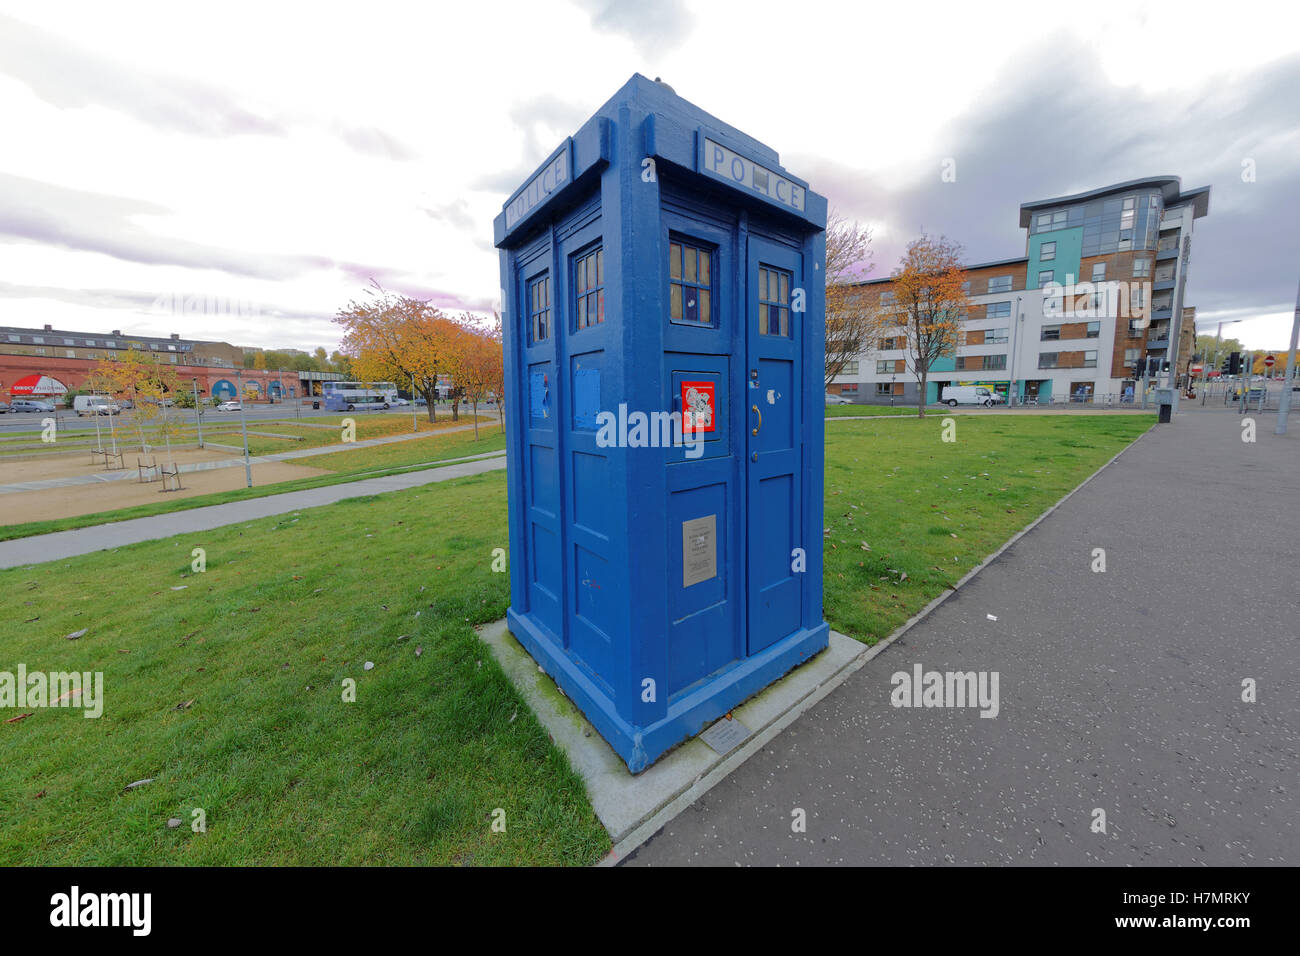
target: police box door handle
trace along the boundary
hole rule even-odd
[[[759,406],[756,404],[752,406],[752,411],[758,415],[758,421],[756,426],[752,430],[752,435],[756,436],[758,435],[762,425],[762,415]]]

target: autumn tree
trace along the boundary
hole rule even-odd
[[[425,301],[394,294],[375,284],[365,291],[365,299],[350,301],[333,320],[343,328],[342,354],[350,368],[350,373],[361,379],[373,381],[391,381],[400,386],[413,383],[416,391],[426,399],[429,421],[436,421],[437,381],[439,374],[445,374],[454,362],[459,334],[458,324]]]
[[[455,349],[454,374],[458,386],[473,406],[475,440],[478,441],[478,404],[494,391],[498,394],[503,377],[503,357],[500,320],[498,315],[494,325],[484,328],[472,316],[465,314],[458,323],[459,334]]]
[[[128,422],[136,437],[142,453],[149,453],[152,439],[164,441],[170,454],[170,439],[181,431],[178,417],[167,402],[173,401],[177,388],[176,368],[163,364],[153,353],[132,347],[116,352],[93,367],[89,377],[98,386],[104,387],[105,393],[118,398],[129,398],[134,406]]]
[[[826,233],[825,283],[826,287],[825,386],[828,391],[834,379],[843,372],[849,362],[857,360],[860,355],[878,347],[881,327],[881,314],[873,297],[866,293],[861,284],[872,270],[871,230],[863,224],[846,220],[838,212],[832,212],[828,218]]]
[[[961,262],[961,245],[942,237],[923,236],[909,243],[906,251],[892,277],[897,312],[896,321],[902,327],[900,336],[904,339],[906,358],[918,383],[918,416],[924,418],[928,373],[936,359],[956,353],[961,323],[969,307],[969,301],[963,289],[965,278]]]

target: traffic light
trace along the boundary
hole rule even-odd
[[[1241,374],[1243,365],[1241,352],[1234,351],[1229,355],[1228,363],[1227,374],[1232,375],[1237,375]]]

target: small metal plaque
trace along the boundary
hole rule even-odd
[[[683,571],[683,587],[689,587],[717,576],[716,524],[716,515],[709,515],[683,522],[682,527]]]
[[[741,744],[751,735],[751,731],[743,723],[733,718],[725,717],[715,723],[699,736],[704,742],[719,755],[725,755]]]

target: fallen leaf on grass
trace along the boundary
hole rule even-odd
[[[67,640],[76,640],[88,633],[88,628],[84,628],[69,634],[65,636]]]
[[[6,720],[6,723],[15,723],[33,715],[33,713],[28,713],[22,714]]]
[[[174,709],[178,711],[188,710],[196,700],[191,698],[190,700],[179,703]]]
[[[154,782],[154,778],[145,778],[131,783],[126,786],[125,790],[132,790]]]

